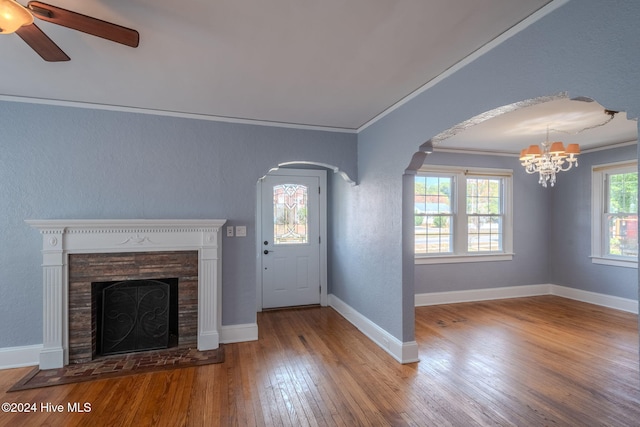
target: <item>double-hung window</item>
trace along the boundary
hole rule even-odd
[[[512,259],[512,170],[474,169],[430,166],[422,169],[415,178],[414,209],[415,244],[416,263],[437,263],[505,260]]]
[[[593,166],[592,171],[592,262],[597,263],[630,267],[637,267],[638,253],[638,190],[637,161],[626,162]]]

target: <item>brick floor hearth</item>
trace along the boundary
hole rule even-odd
[[[90,362],[68,365],[62,368],[55,369],[41,370],[37,367],[7,391],[14,391],[44,387],[81,382],[170,369],[175,369],[224,362],[224,350],[221,345],[217,350],[198,351],[197,349],[180,347],[176,348],[119,355],[105,356]]]

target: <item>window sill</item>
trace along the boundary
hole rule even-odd
[[[466,255],[448,255],[426,256],[417,256],[415,259],[415,265],[428,264],[440,264],[457,263],[480,262],[508,261],[512,260],[514,253],[498,253],[496,254]]]
[[[607,258],[596,256],[591,256],[592,263],[596,264],[607,265],[629,268],[638,268],[638,262],[636,261],[620,259],[611,258]]]

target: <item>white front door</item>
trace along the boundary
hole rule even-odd
[[[311,174],[301,175],[289,175],[294,172],[280,170],[266,176],[261,182],[261,239],[260,243],[262,294],[262,308],[273,308],[317,304],[321,303],[321,268],[320,177]],[[312,171],[316,173],[325,171]]]

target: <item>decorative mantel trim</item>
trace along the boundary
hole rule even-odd
[[[68,364],[68,258],[71,253],[102,253],[198,250],[198,350],[218,349],[220,338],[221,316],[221,234],[219,230],[226,221],[218,219],[202,220],[135,220],[26,220],[25,222],[42,233],[43,241],[42,251],[43,259],[43,346],[40,356],[40,369],[58,368]]]

